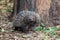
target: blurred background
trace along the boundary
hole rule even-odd
[[[0,0],[0,40],[60,40],[60,0]],[[28,35],[23,33],[17,32],[13,32],[12,27],[12,23],[14,19],[14,18],[18,13],[19,12],[23,10],[28,10],[36,12],[40,15],[41,19],[43,22],[40,24],[43,26],[38,26],[40,27],[36,28],[37,32],[36,33],[28,34]]]

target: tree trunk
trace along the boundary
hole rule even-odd
[[[8,15],[8,19],[11,21],[13,21],[13,20],[17,13],[17,2],[19,1],[15,0],[14,0],[13,11],[9,17]]]
[[[35,13],[37,9],[36,8],[36,0],[20,0],[18,6],[19,4],[19,9],[18,7],[19,11],[17,12],[24,10],[35,11]]]
[[[49,23],[49,11],[51,0],[13,0],[17,3],[14,4],[18,4],[14,6],[13,17],[17,16],[16,15],[16,14],[23,10],[25,10],[37,12],[40,14],[42,20],[48,25],[52,25],[53,24]],[[14,16],[14,15],[15,15],[16,16]]]
[[[33,11],[37,12],[36,5],[36,0],[14,0],[14,4],[13,11],[9,18],[10,18],[10,21],[12,21],[16,15],[17,14],[21,11],[24,10]]]
[[[49,20],[49,11],[51,0],[37,0],[36,2],[37,10],[40,15],[42,20],[46,25],[47,26],[52,26],[53,25]]]
[[[54,26],[59,25],[60,25],[60,0],[52,0],[49,13],[50,20],[53,24]]]

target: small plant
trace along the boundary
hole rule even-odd
[[[38,31],[40,31],[44,28],[40,26],[37,27],[33,30]]]
[[[41,22],[39,26],[35,28],[36,31],[40,31],[43,30],[46,25],[42,22]]]
[[[34,29],[36,31],[42,31],[51,35],[55,35],[57,33],[55,31],[59,30],[59,28],[53,27],[47,27],[46,29],[46,26],[42,21],[39,26]]]
[[[4,32],[6,31],[2,28],[0,28],[0,32]]]
[[[49,28],[45,28],[43,31],[43,32],[48,33],[52,35],[55,35],[57,33],[55,31],[59,30],[59,28],[53,27],[47,27]]]

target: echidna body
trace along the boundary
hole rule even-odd
[[[35,12],[31,11],[20,11],[17,15],[14,21],[13,20],[13,25],[15,28],[15,29],[19,28],[21,31],[25,32],[29,31],[29,29],[33,30],[33,28],[39,25],[41,20],[39,14]]]

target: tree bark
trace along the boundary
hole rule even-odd
[[[13,21],[13,20],[17,13],[17,4],[18,0],[14,0],[13,11],[10,16],[8,16],[9,21]]]
[[[51,0],[14,0],[14,5],[15,3],[14,8],[14,10],[12,14],[13,14],[11,18],[13,18],[17,15],[15,14],[18,14],[20,11],[25,10],[31,11],[38,12],[41,17],[41,18],[44,22],[45,23],[50,26],[51,25],[52,25],[49,21],[49,11]]]
[[[49,12],[50,21],[52,22],[54,26],[60,25],[60,0],[51,0],[51,4]]]
[[[33,11],[37,12],[36,5],[36,0],[14,0],[13,12],[11,14],[9,18],[10,18],[10,21],[12,21],[16,15],[17,14],[21,11],[24,10]]]

